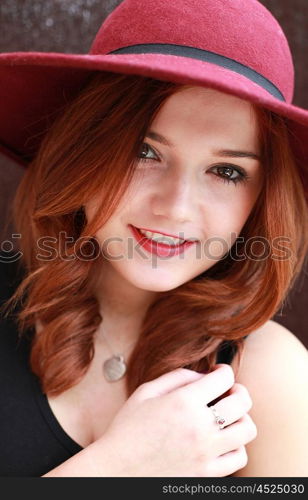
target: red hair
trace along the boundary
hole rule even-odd
[[[136,159],[148,127],[168,97],[185,87],[181,85],[145,77],[97,72],[77,98],[69,104],[47,133],[35,158],[25,172],[14,199],[13,214],[15,229],[23,236],[19,246],[23,254],[22,263],[28,271],[7,306],[23,298],[23,307],[18,313],[18,325],[21,335],[39,319],[44,328],[33,336],[30,357],[31,370],[40,378],[43,392],[57,395],[74,385],[84,376],[94,355],[93,337],[102,319],[97,300],[93,292],[98,270],[102,263],[97,241],[93,236],[107,221],[116,208],[129,185],[136,165]],[[245,241],[236,247],[240,254],[246,243],[257,236],[253,249],[255,255],[257,246],[262,250],[262,238],[268,242],[270,253],[274,253],[275,241],[282,236],[288,238],[288,259],[271,258],[238,260],[232,256],[233,246],[226,256],[202,274],[173,290],[161,293],[147,311],[139,338],[129,360],[126,380],[128,397],[140,384],[181,366],[206,373],[214,367],[219,346],[223,340],[233,340],[242,355],[243,337],[262,325],[275,314],[284,301],[303,265],[308,247],[308,221],[305,195],[290,147],[286,119],[253,104],[257,115],[265,176],[264,187],[241,233]],[[83,205],[99,194],[101,202],[90,224],[86,220]],[[37,259],[39,237],[50,236],[49,248],[53,258]],[[64,245],[59,237],[61,230],[71,237],[71,243]],[[81,249],[83,255],[94,251],[91,259],[79,258]]]

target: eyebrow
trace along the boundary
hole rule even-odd
[[[213,154],[224,157],[245,158],[248,158],[261,161],[261,157],[255,153],[248,151],[243,151],[227,149],[217,150],[213,151]],[[174,147],[174,145],[165,137],[158,133],[154,131],[150,131],[146,133],[146,137],[150,138],[160,143],[169,147]]]

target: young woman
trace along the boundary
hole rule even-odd
[[[308,247],[306,144],[308,113],[292,105],[292,62],[286,40],[272,15],[255,0],[196,2],[192,0],[179,2],[126,0],[104,22],[88,55],[6,54],[0,56],[1,79],[11,96],[5,102],[1,137],[8,153],[28,165],[13,202],[19,252],[1,252],[1,299],[6,311],[1,320],[1,475],[72,476],[307,476],[307,422],[308,356],[304,345],[289,331],[271,319],[284,302],[303,265]]]

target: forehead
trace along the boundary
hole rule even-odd
[[[180,91],[173,94],[164,102],[158,113],[150,126],[159,132],[177,136],[184,135],[187,137],[213,138],[218,134],[223,138],[235,140],[241,139],[246,144],[250,143],[252,147],[256,143],[258,126],[256,113],[252,105],[248,102],[239,98],[213,89],[195,86],[187,88],[183,87]]]

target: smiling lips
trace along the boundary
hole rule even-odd
[[[151,235],[156,235],[162,237],[160,236],[165,236],[172,239],[176,240],[176,244],[178,242],[183,242],[186,240],[183,238],[179,238],[176,236],[171,234],[165,233],[161,231],[155,231],[150,229],[144,228],[136,228],[145,236],[151,239]],[[146,233],[151,233],[148,235],[144,233]]]
[[[130,224],[130,228],[134,236],[137,241],[144,249],[153,254],[160,256],[174,256],[184,252],[187,248],[193,245],[196,241],[187,241],[183,240],[181,243],[168,245],[168,244],[155,241],[146,237],[146,236],[141,233],[139,229],[131,225]]]
[[[184,238],[180,238],[177,236],[161,231],[156,231],[146,228],[139,228],[141,227],[137,228],[140,232],[148,232],[152,234],[156,234],[160,236],[166,236],[177,240],[185,242],[184,241],[194,242],[199,241],[198,239],[193,237],[185,239]],[[147,236],[146,234],[143,235]]]
[[[158,243],[162,243],[163,244],[172,246],[175,245],[183,244],[185,241],[185,239],[181,238],[174,237],[170,235],[166,235],[162,233],[146,230],[140,229],[142,228],[137,228],[142,235],[149,239]]]

